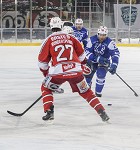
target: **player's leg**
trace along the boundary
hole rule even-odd
[[[104,87],[106,74],[107,72],[107,68],[103,66],[99,66],[96,72],[96,77],[97,75],[96,80],[95,92],[96,96],[101,97],[102,95],[102,91]]]
[[[89,87],[84,77],[82,75],[76,78],[74,78],[71,80],[69,82],[73,91],[74,92],[78,92],[80,96],[81,96],[88,102],[91,107],[95,109],[98,114],[99,114],[103,121],[105,121],[109,120],[109,118],[106,113],[105,110],[105,109],[102,104],[101,104],[99,100],[93,92]]]
[[[54,107],[53,102],[54,98],[53,100],[53,95],[52,91],[44,86],[44,84],[42,84],[41,89],[42,93],[43,105],[44,109],[44,113],[46,113],[45,116],[42,117],[43,120],[50,120],[54,119]]]
[[[59,79],[59,80],[54,77],[52,77],[48,76],[44,81],[41,87],[42,94],[43,98],[43,102],[44,112],[46,113],[45,116],[42,117],[43,120],[50,120],[54,119],[54,106],[53,102],[54,100],[53,96],[53,92],[51,91],[58,90],[62,83],[66,81],[62,81],[62,79]]]

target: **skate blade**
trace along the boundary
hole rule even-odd
[[[103,122],[106,122],[104,123],[110,124],[112,123],[108,120]]]
[[[49,125],[53,125],[54,123],[54,119],[49,119],[51,120],[47,120],[45,121],[44,119],[44,125],[47,125],[45,126]]]

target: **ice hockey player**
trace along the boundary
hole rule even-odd
[[[92,67],[92,71],[88,74],[85,74],[86,80],[90,87],[91,87],[92,83],[92,79],[96,71],[96,81],[95,92],[96,96],[100,97],[102,96],[102,92],[105,82],[105,78],[108,71],[112,74],[115,74],[119,61],[120,52],[119,51],[115,44],[115,42],[111,40],[108,36],[108,30],[106,26],[100,26],[98,30],[97,35],[91,36],[88,40],[88,42],[86,48],[85,47],[86,54],[88,61],[87,65],[91,67]],[[92,60],[92,64],[91,62]]]
[[[52,91],[59,88],[61,84],[62,84],[67,81],[68,81],[70,85],[73,92],[78,92],[80,96],[84,98],[89,104],[89,105],[95,109],[102,119],[102,121],[106,121],[110,119],[109,118],[105,111],[104,107],[102,105],[91,89],[89,87],[83,75],[81,64],[82,63],[84,64],[86,60],[85,54],[81,44],[80,43],[73,35],[64,33],[64,32],[60,30],[62,29],[61,20],[59,17],[53,17],[50,22],[50,26],[53,33],[48,37],[45,40],[41,47],[41,49],[38,58],[38,63],[40,70],[44,73],[42,74],[46,74],[46,77],[42,84],[41,88],[43,99],[43,104],[44,108],[45,116],[42,117],[43,120],[50,120],[54,119],[54,99]],[[53,62],[51,66],[48,65],[50,61]]]
[[[81,42],[84,47],[86,46],[87,41],[86,41],[88,37],[88,33],[87,29],[83,27],[83,20],[80,18],[79,18],[75,20],[75,26],[72,26],[72,27],[74,31],[74,36]]]

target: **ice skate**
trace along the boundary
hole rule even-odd
[[[50,110],[46,111],[46,115],[41,118],[45,121],[50,120],[54,120],[54,107],[53,104],[50,108]]]
[[[100,109],[98,112],[98,113],[102,119],[102,121],[106,122],[110,119],[106,113],[105,110]]]
[[[95,91],[95,95],[98,97],[102,97],[102,94],[96,93]]]

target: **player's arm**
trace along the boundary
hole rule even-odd
[[[49,48],[50,50],[49,42],[48,38],[47,40],[45,40],[41,46],[41,48],[38,58],[38,65],[40,70],[43,74],[45,76],[49,75],[48,74],[49,66],[49,62],[51,58]]]
[[[89,34],[87,30],[86,31],[86,32],[84,36],[83,40],[87,39]]]
[[[97,56],[94,54],[93,49],[92,39],[90,38],[87,39],[87,44],[85,48],[85,51],[87,59],[93,61],[93,62],[97,62]]]
[[[104,57],[100,55],[96,55],[93,50],[94,49],[94,45],[93,44],[94,40],[92,37],[88,39],[88,42],[86,48],[85,47],[86,56],[88,60],[87,64],[88,63],[89,63],[91,67],[91,64],[96,63],[98,63],[103,66],[109,66],[110,62],[109,59]]]
[[[120,53],[117,47],[116,46],[115,42],[113,41],[111,41],[108,46],[110,55],[111,55],[112,63],[117,66],[119,62]]]
[[[117,47],[116,46],[115,42],[113,41],[111,41],[108,46],[109,50],[109,51],[111,58],[112,64],[111,62],[110,69],[109,70],[111,74],[115,74],[116,72],[117,67],[119,62],[120,53]]]
[[[88,37],[88,31],[86,29],[86,32],[84,36],[82,41],[85,49],[85,46],[86,48]]]

